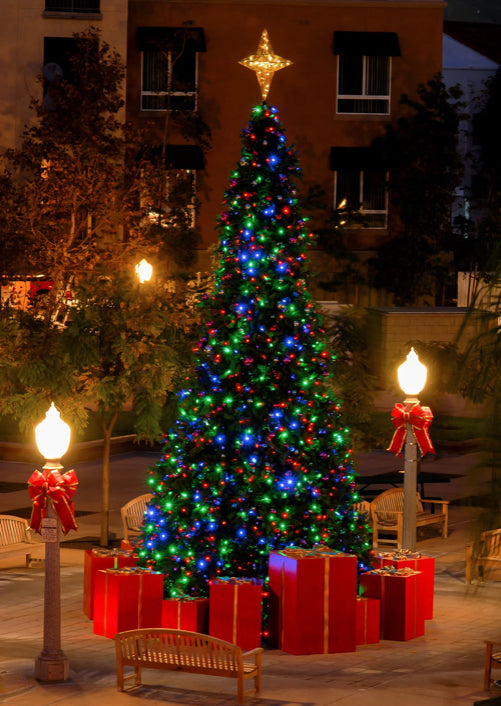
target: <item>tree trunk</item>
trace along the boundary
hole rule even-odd
[[[112,431],[119,413],[114,413],[111,418],[108,424],[102,421],[103,437],[102,481],[102,498],[101,521],[101,527],[100,546],[107,547],[109,543],[109,506],[110,484],[110,459],[111,439]]]

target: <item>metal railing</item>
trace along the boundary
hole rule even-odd
[[[80,13],[84,14],[89,13],[100,13],[100,0],[46,0],[45,5],[45,12],[63,12]]]

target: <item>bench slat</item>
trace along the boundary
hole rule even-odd
[[[44,545],[33,540],[30,532],[27,520],[11,515],[0,515],[0,559],[9,556],[24,555],[26,558],[26,565],[29,565],[32,553],[41,554],[44,550]]]
[[[486,575],[491,568],[494,571],[498,571],[501,560],[501,529],[483,531],[480,537],[480,541],[477,546],[472,543],[466,544],[466,582],[469,583],[475,578],[485,579]]]

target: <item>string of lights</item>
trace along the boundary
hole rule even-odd
[[[264,104],[254,107],[250,123],[242,134],[243,146],[239,163],[232,174],[218,226],[220,234],[214,290],[203,303],[206,325],[195,349],[196,373],[179,396],[179,415],[176,424],[166,436],[163,456],[150,473],[149,481],[153,497],[148,510],[139,561],[165,574],[167,595],[208,595],[208,581],[217,575],[266,578],[269,551],[289,546],[310,547],[319,544],[358,556],[361,570],[368,569],[371,549],[366,522],[352,509],[357,497],[348,430],[343,424],[341,406],[326,384],[332,366],[330,347],[317,307],[306,287],[308,243],[313,239],[299,210],[293,179],[300,173],[297,157],[288,146],[276,109]]]

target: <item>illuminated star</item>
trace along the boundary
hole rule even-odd
[[[274,54],[266,29],[264,28],[256,53],[249,56],[238,63],[256,72],[262,96],[264,102],[268,94],[272,78],[275,72],[292,64],[294,62]]]

